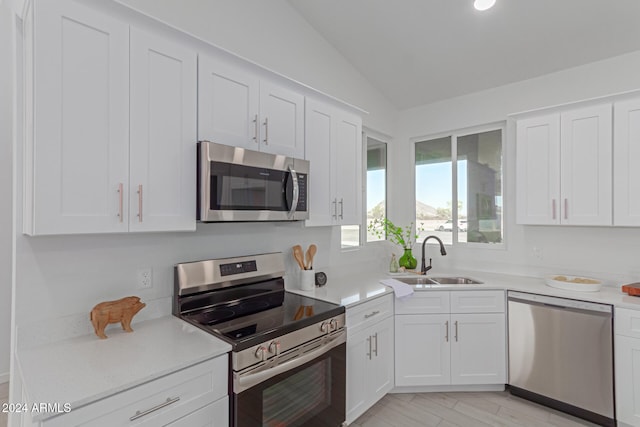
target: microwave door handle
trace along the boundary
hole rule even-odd
[[[293,185],[293,192],[291,204],[291,207],[288,214],[288,219],[292,219],[295,213],[297,207],[299,195],[299,184],[297,176],[296,171],[289,166],[289,172],[291,176]]]

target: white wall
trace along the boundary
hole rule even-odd
[[[16,232],[16,296],[15,315],[19,342],[24,342],[24,331],[35,325],[46,325],[52,318],[67,318],[69,328],[76,328],[79,321],[88,326],[87,314],[97,302],[134,294],[139,295],[143,300],[166,304],[173,291],[173,264],[183,261],[275,251],[289,252],[292,245],[317,243],[319,250],[315,264],[321,270],[331,264],[334,271],[374,259],[380,251],[375,248],[352,252],[341,253],[339,227],[304,228],[301,223],[287,224],[262,223],[258,224],[200,224],[196,233],[178,233],[29,237]],[[186,2],[129,0],[134,4],[167,21],[224,48],[237,52],[248,59],[373,112],[365,121],[370,128],[391,133],[395,118],[393,109],[336,51],[319,37],[284,1],[270,1],[268,7],[260,0],[238,2],[193,0]],[[152,267],[154,288],[142,291],[136,288],[136,270],[143,267]],[[18,230],[21,230],[21,197],[17,201]],[[143,309],[138,320],[159,307]],[[21,153],[18,149],[17,173],[21,174]],[[287,266],[290,273],[294,271],[293,260],[287,257]]]
[[[504,178],[505,194],[506,250],[476,250],[457,246],[448,251],[449,256],[442,258],[433,251],[434,265],[444,268],[468,268],[540,275],[560,272],[595,275],[616,283],[628,280],[640,280],[640,228],[572,227],[520,226],[515,224],[515,156],[513,127],[509,126],[504,144],[507,165]],[[400,183],[413,183],[412,149],[411,138],[434,135],[447,131],[507,120],[508,114],[632,90],[640,89],[640,51],[633,53],[488,90],[407,110],[400,113],[390,174],[392,178],[390,188],[399,188]],[[413,220],[414,197],[412,193],[395,192],[390,196],[391,218],[408,223]],[[534,256],[533,247],[541,249],[542,259]]]
[[[4,201],[0,206],[0,383],[8,380],[10,360],[11,275],[12,208],[11,203],[7,203],[12,197],[12,77],[12,62],[2,60],[0,64],[0,200]],[[0,58],[11,58],[11,15],[8,8],[5,4],[0,4]]]

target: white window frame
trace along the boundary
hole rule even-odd
[[[441,138],[450,138],[451,146],[452,176],[451,178],[452,186],[452,220],[455,225],[452,230],[452,243],[446,245],[493,250],[506,250],[507,234],[506,218],[508,209],[505,201],[506,185],[505,174],[506,176],[506,162],[508,151],[506,142],[507,136],[507,126],[506,121],[501,121],[488,124],[464,128],[452,131],[410,138],[410,142],[412,146],[410,155],[412,167],[411,171],[414,188],[413,189],[414,195],[413,199],[414,203],[413,210],[415,216],[416,202],[415,197],[416,173],[415,144],[418,143]],[[502,240],[500,243],[461,242],[458,239],[458,181],[457,164],[458,160],[457,153],[458,138],[480,133],[488,132],[500,130],[502,135],[501,144],[502,148],[501,169],[502,220]],[[416,224],[418,219],[413,219]]]

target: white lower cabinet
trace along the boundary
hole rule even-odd
[[[615,378],[616,416],[619,426],[640,426],[640,311],[616,308],[614,322],[615,334],[614,339],[615,353]]]
[[[394,385],[394,334],[393,303],[391,295],[373,300],[347,310],[347,375],[346,420],[350,424],[392,389]]]
[[[229,427],[229,411],[227,390],[228,376],[228,355],[225,355],[200,363],[78,408],[72,408],[71,412],[47,419],[39,423],[40,427],[59,427],[82,426],[100,427],[131,426],[150,426]]]
[[[504,291],[435,291],[416,293],[408,299],[396,301],[395,312],[395,387],[409,386],[414,387],[452,385],[490,385],[506,383],[506,329]]]

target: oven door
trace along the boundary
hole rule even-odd
[[[241,373],[234,373],[234,392],[232,404],[233,427],[332,427],[341,426],[345,420],[346,360],[346,330],[341,330],[293,350],[291,355],[281,354],[276,363],[263,363],[260,367]]]

